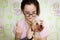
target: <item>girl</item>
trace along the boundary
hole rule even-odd
[[[16,24],[16,30],[15,30],[15,40],[32,40],[33,39],[33,40],[36,40],[34,39],[35,29],[37,28],[33,24],[34,19],[36,19],[37,16],[39,16],[39,13],[40,13],[39,4],[37,0],[22,0],[22,2],[21,2],[21,9],[23,13],[25,18],[23,20],[20,20],[17,22],[17,24]],[[40,39],[39,40],[41,39],[41,40],[47,40],[47,35],[42,37],[42,31],[39,32]],[[42,28],[41,30],[43,29],[44,30],[43,27]],[[45,33],[43,35],[45,35]],[[41,34],[40,33],[41,33]],[[41,36],[40,35],[41,35]]]

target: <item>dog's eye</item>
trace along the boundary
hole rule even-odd
[[[38,25],[38,23],[35,24]]]

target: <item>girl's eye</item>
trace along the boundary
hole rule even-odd
[[[36,14],[35,10],[33,13],[34,14]]]
[[[28,12],[24,13],[27,14],[28,14]]]

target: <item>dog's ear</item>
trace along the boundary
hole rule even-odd
[[[40,20],[40,25],[43,25],[43,20]]]

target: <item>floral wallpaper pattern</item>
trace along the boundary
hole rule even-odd
[[[14,36],[13,30],[15,25],[18,20],[24,18],[23,14],[22,13],[20,8],[21,2],[23,0],[0,0],[0,40],[14,40],[15,34]],[[41,14],[40,15],[41,19],[45,20],[50,24],[46,24],[49,25],[50,33],[50,34],[47,39],[50,40],[60,40],[60,35],[59,37],[60,31],[59,33],[60,29],[60,24],[59,26],[60,22],[60,3],[59,2],[60,0],[38,0],[40,4]],[[59,12],[56,12],[57,11]]]

